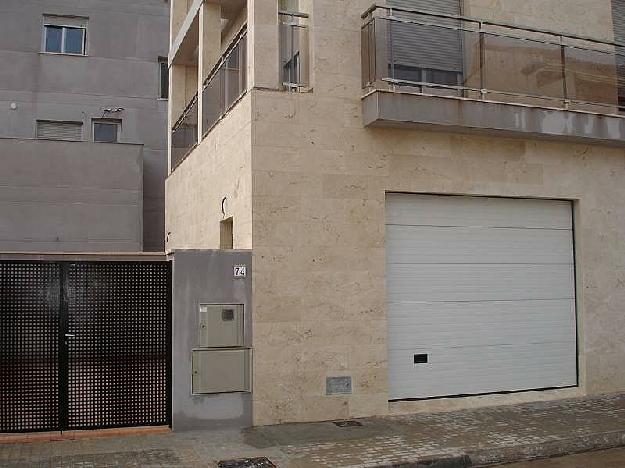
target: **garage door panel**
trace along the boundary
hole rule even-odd
[[[407,351],[393,350],[389,351],[389,363],[390,399],[415,398],[428,398],[434,396],[451,396],[461,394],[479,394],[506,391],[517,391],[544,388],[573,386],[577,384],[577,368],[574,360],[570,359],[576,352],[575,344],[566,342],[510,346],[493,346],[446,348],[438,349],[417,348]],[[428,364],[414,364],[414,354],[428,354]]]
[[[387,292],[389,302],[418,301],[434,302],[439,301],[497,301],[535,299],[574,299],[573,281],[574,270],[572,265],[470,265],[430,264],[424,265],[414,264],[388,265],[387,276],[388,281]]]
[[[437,196],[406,194],[387,194],[386,214],[387,224],[391,225],[396,224],[405,225],[507,227],[565,229],[571,229],[572,223],[572,214],[569,202],[565,201],[476,197]]]
[[[471,228],[391,225],[387,229],[387,263],[392,264],[411,263],[415,264],[432,263],[494,263],[507,264],[511,263],[538,264],[573,264],[572,239],[571,231],[561,230],[482,228]]]
[[[575,319],[575,304],[573,300],[548,300],[544,301],[521,301],[478,303],[392,303],[388,305],[389,332],[394,338],[388,347],[394,350],[399,349],[455,347],[489,345],[514,345],[549,342],[559,342],[574,341],[576,324]]]
[[[387,251],[387,300],[389,343],[389,383],[391,399],[424,398],[573,386],[577,384],[577,354],[572,207],[567,201],[502,199],[492,198],[392,194],[387,197],[386,247]],[[427,363],[415,365],[415,354],[427,354]]]

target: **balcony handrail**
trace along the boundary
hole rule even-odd
[[[247,23],[240,28],[240,29],[235,35],[219,59],[213,67],[207,77],[203,82],[202,91],[206,88],[219,72],[221,67],[230,57],[234,50],[239,44],[246,36],[247,32]]]
[[[456,15],[374,5],[363,16],[363,32],[368,38],[363,44],[363,61],[363,88],[376,88],[376,83],[386,83],[385,89],[397,91],[396,87],[417,88],[419,93],[428,94],[425,88],[454,91],[458,98],[488,100],[488,95],[528,98],[551,101],[556,109],[578,110],[585,112],[596,112],[582,106],[598,106],[605,109],[599,113],[625,117],[621,112],[624,107],[625,78],[623,74],[624,53],[619,53],[620,44],[597,40],[576,46],[563,38],[581,39],[581,37],[549,32],[535,28],[519,28],[524,30],[559,35],[559,41],[529,37],[504,31],[495,31],[481,27],[484,23],[502,25],[494,21],[483,21]],[[425,71],[418,74],[396,74],[395,61],[392,44],[389,53],[391,71],[384,66],[385,52],[378,52],[378,46],[370,44],[371,37],[376,42],[375,24],[379,21],[390,24],[401,23],[414,24],[428,28],[441,28],[457,31],[465,31],[476,36],[476,48],[472,53],[473,60],[472,71],[463,68],[458,79],[463,80],[468,77],[468,81],[458,82],[438,82],[436,78],[426,79]],[[484,80],[493,80],[493,74],[485,75],[491,65],[485,62],[486,37],[500,37],[522,43],[547,44],[554,56],[553,63],[546,61],[540,69],[544,71],[551,67],[553,76],[559,75],[558,79],[549,84],[551,90],[536,87],[528,82],[515,89],[500,85],[491,86]],[[596,62],[591,59],[586,63],[609,67],[607,72],[600,70],[596,73],[568,67],[569,51],[580,51],[594,55]],[[585,76],[584,80],[603,80],[609,87],[598,93],[585,91],[583,85],[577,86],[577,82],[570,79]],[[479,28],[460,24],[449,24],[464,21],[479,23]],[[454,21],[438,22],[428,20],[427,15]],[[594,47],[593,44],[603,44],[616,49]],[[376,55],[382,53],[382,65],[378,64]],[[378,8],[389,14],[373,14]],[[428,69],[428,65],[421,65],[417,63],[414,67]],[[386,40],[393,41],[392,31],[388,30],[390,35]],[[395,11],[406,12],[406,15],[395,15]],[[461,55],[465,47],[459,45]],[[554,58],[559,48],[559,59]],[[547,102],[541,106],[552,107]],[[571,55],[574,64],[576,55]],[[412,13],[419,17],[411,18]],[[508,28],[517,26],[503,25]],[[580,104],[582,108],[575,109]]]
[[[429,24],[432,26],[443,27],[449,29],[463,30],[470,32],[482,32],[495,35],[539,42],[557,45],[562,45],[561,42],[557,43],[553,43],[534,38],[523,38],[516,36],[510,36],[493,31],[483,29],[484,25],[494,26],[533,33],[544,34],[553,36],[563,39],[570,39],[615,47],[625,48],[625,43],[603,40],[586,36],[564,33],[546,29],[503,22],[466,16],[435,12],[419,9],[412,9],[400,7],[392,7],[385,5],[373,4],[361,15],[361,19],[365,20],[369,17],[377,10],[385,10],[391,12],[395,11],[443,19],[447,19],[479,24],[478,30],[439,24]],[[403,22],[421,24],[420,22],[407,20],[393,16],[389,16],[389,18]],[[567,43],[567,46],[584,50],[586,48]],[[592,51],[607,52],[603,50],[591,49],[587,49]]]
[[[472,91],[478,93],[492,92],[501,95],[515,97],[524,97],[540,99],[547,99],[555,101],[563,99],[536,94],[526,93],[516,93],[508,91],[504,91],[500,90],[494,91],[471,87],[453,85],[449,85],[420,81],[414,81],[391,78],[383,78],[382,81],[391,85],[395,85],[415,87],[426,87],[436,89],[440,89],[460,91]],[[608,106],[604,103],[566,98],[566,102],[575,103],[607,107]],[[521,103],[515,103],[518,105],[526,105],[530,107],[541,107],[555,109],[559,109],[558,107],[545,105],[539,106]],[[618,114],[610,114],[621,118],[625,118],[625,116]],[[582,112],[598,114],[599,113],[580,110]]]
[[[286,10],[279,10],[278,14],[284,16],[289,16],[306,19],[309,18],[309,14],[301,12]]]
[[[198,100],[198,93],[196,92],[189,102],[185,107],[185,108],[180,116],[172,127],[172,131],[174,131],[182,125],[182,123],[186,118],[191,111],[194,105],[196,105]]]

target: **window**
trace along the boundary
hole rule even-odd
[[[231,217],[221,221],[220,224],[220,249],[231,250],[233,249],[233,218]]]
[[[93,142],[112,143],[117,143],[119,138],[119,131],[122,124],[118,121],[112,120],[93,120]]]
[[[169,71],[167,58],[163,57],[159,57],[159,98],[164,99],[168,99],[169,91]]]
[[[36,137],[40,139],[65,140],[68,141],[82,141],[82,122],[55,121],[47,120],[37,120],[36,125]]]
[[[463,70],[464,66],[462,36],[457,29],[460,25],[458,20],[445,18],[415,16],[420,21],[414,22],[415,15],[399,10],[393,13],[399,18],[406,21],[390,21],[389,34],[392,38],[393,53],[389,68],[391,78],[411,82],[424,82],[447,86],[457,86],[463,82]],[[388,0],[387,6],[415,10],[424,10],[442,14],[459,16],[462,12],[462,3],[458,0],[441,0],[434,2],[430,0]],[[432,44],[438,44],[437,50],[432,50]],[[425,24],[420,24],[422,20]]]
[[[78,55],[85,55],[86,51],[86,19],[82,18],[47,16],[44,19],[43,52]]]

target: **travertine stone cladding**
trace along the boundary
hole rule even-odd
[[[625,355],[621,330],[625,323],[622,305],[625,301],[625,185],[625,150],[608,147],[392,129],[366,129],[361,121],[360,14],[371,4],[368,0],[314,0],[311,12],[312,90],[304,94],[254,89],[216,128],[168,180],[168,229],[172,246],[190,248],[215,248],[218,244],[221,196],[228,196],[228,208],[235,216],[235,248],[253,248],[254,424],[335,419],[388,414],[386,293],[385,288],[385,195],[388,191],[575,199],[575,216],[580,346],[580,393],[594,394],[625,389]],[[604,38],[611,37],[610,3],[606,0],[471,0],[467,14],[494,17],[506,21]],[[327,376],[352,376],[353,395],[324,396]],[[275,61],[256,61],[254,72],[270,84]],[[480,398],[481,402],[503,403],[502,398]],[[424,406],[419,403],[411,403],[414,410]]]
[[[252,147],[254,280],[254,411],[256,424],[345,418],[387,413],[387,342],[385,294],[384,204],[387,191],[578,199],[576,214],[581,350],[580,375],[585,392],[595,393],[625,388],[623,348],[618,325],[625,325],[618,303],[625,298],[625,253],[620,246],[625,240],[625,207],[621,206],[625,190],[619,180],[625,175],[625,154],[623,149],[389,129],[366,129],[362,126],[360,67],[360,14],[370,2],[315,0],[312,13],[313,49],[313,91],[306,94],[290,94],[262,91],[253,91]],[[608,2],[531,1],[532,8],[514,7],[523,2],[474,0],[472,15],[492,13],[489,6],[502,13],[502,20],[606,38],[612,33]],[[325,396],[325,378],[351,374],[354,390],[351,396]]]
[[[166,209],[167,250],[182,249],[219,249],[219,224],[222,219],[233,217],[234,247],[238,249],[247,249],[252,247],[251,178],[251,118],[250,95],[244,97],[206,137],[178,168],[167,178],[166,187],[167,200]]]

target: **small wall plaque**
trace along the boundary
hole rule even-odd
[[[233,274],[234,274],[234,278],[245,278],[247,274],[247,272],[246,265],[242,264],[238,265],[234,265]]]
[[[351,377],[347,376],[340,377],[326,377],[326,395],[341,395],[352,394],[352,381]]]

